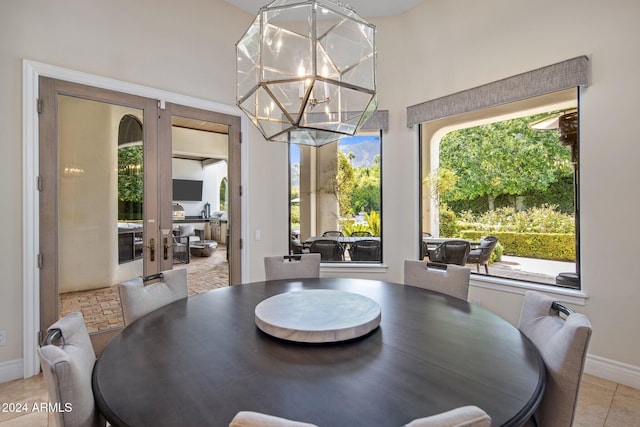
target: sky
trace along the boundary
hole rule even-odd
[[[378,140],[378,135],[367,135],[363,136],[359,136],[347,137],[340,140],[338,144],[340,151],[345,152],[347,148],[351,145],[355,145],[365,141],[373,139]],[[290,147],[291,160],[291,164],[300,164],[300,153],[299,146],[295,144],[291,144]]]

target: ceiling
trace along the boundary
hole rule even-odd
[[[425,0],[395,0],[391,1],[387,0],[348,0],[343,2],[349,6],[351,6],[360,17],[365,18],[401,15]],[[270,0],[224,0],[231,4],[254,15],[256,14],[261,7],[265,6],[271,2]]]

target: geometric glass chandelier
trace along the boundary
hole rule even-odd
[[[376,50],[375,45],[376,28],[359,17],[351,7],[334,0],[276,0],[261,8],[254,21],[236,45],[237,61],[237,104],[251,120],[267,140],[316,146],[320,146],[347,136],[353,136],[377,108],[375,77]]]

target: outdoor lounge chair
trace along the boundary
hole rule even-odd
[[[485,236],[480,242],[479,247],[470,250],[469,255],[467,259],[467,263],[471,264],[475,263],[477,268],[477,272],[479,272],[480,265],[483,265],[487,274],[489,274],[488,267],[489,260],[492,253],[499,239],[495,236]]]

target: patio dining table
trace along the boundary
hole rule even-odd
[[[461,238],[443,238],[427,237],[423,237],[423,242],[431,249],[435,248],[438,245],[447,241],[465,240],[469,242],[471,247],[480,245],[480,242]]]
[[[358,241],[367,240],[380,240],[380,236],[312,236],[303,241],[306,246],[312,245],[313,241],[321,239],[331,240],[335,240],[342,244],[346,246]]]
[[[128,326],[108,344],[97,361],[93,373],[93,390],[99,409],[113,426],[227,426],[238,411],[251,410],[328,427],[398,427],[412,420],[466,405],[478,405],[490,415],[494,426],[520,426],[536,409],[545,389],[545,366],[535,346],[516,328],[490,311],[462,300],[419,288],[382,281],[347,278],[314,278],[257,282],[213,290],[174,302],[140,318]],[[362,337],[329,343],[301,343],[269,335],[257,326],[258,305],[274,296],[319,289],[345,292],[368,298],[380,307],[380,324]]]

